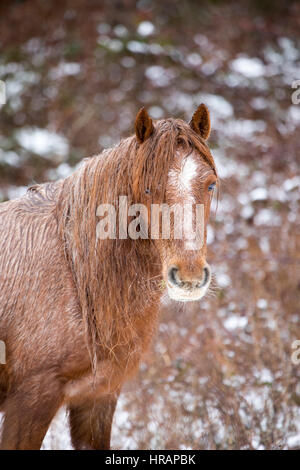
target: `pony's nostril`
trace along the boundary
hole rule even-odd
[[[203,287],[208,283],[210,276],[210,271],[208,267],[204,267],[203,270],[203,276],[201,282],[198,282],[197,284],[197,288],[199,288]]]
[[[203,272],[203,277],[202,286],[205,286],[207,283],[209,279],[209,276],[210,272],[208,268],[209,267],[204,267]]]
[[[204,274],[203,285],[205,285],[207,283],[209,275],[208,269],[206,266],[204,269]]]
[[[171,284],[178,285],[182,284],[178,277],[178,268],[176,267],[172,267],[171,269],[170,267],[168,274],[168,278]]]

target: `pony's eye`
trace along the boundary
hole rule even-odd
[[[216,183],[213,183],[209,185],[208,190],[209,191],[213,191],[216,185]]]
[[[148,187],[145,191],[145,193],[149,195],[150,194],[151,194],[150,188],[149,190]]]

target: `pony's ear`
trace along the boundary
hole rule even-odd
[[[139,143],[143,143],[146,139],[148,139],[153,132],[154,130],[153,122],[145,108],[141,108],[136,117],[135,124],[135,131],[137,139]]]
[[[197,109],[194,113],[191,120],[189,124],[194,131],[201,136],[204,140],[208,139],[210,132],[211,126],[209,112],[207,106],[202,103]]]

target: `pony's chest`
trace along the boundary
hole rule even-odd
[[[141,355],[133,354],[131,358],[129,356],[126,363],[116,363],[115,360],[105,360],[99,362],[95,371],[90,371],[78,378],[68,381],[64,387],[64,398],[65,402],[75,404],[88,399],[96,399],[104,395],[114,393],[118,391],[126,380],[137,370],[140,356]]]

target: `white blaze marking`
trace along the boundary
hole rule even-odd
[[[192,189],[192,184],[191,186],[192,181],[195,177],[197,174],[197,170],[198,166],[192,156],[188,156],[183,162],[181,170],[178,178],[179,184],[183,191],[190,193]]]
[[[178,191],[178,195],[182,198],[182,204],[194,204],[195,202],[192,192],[192,183],[193,179],[197,176],[198,165],[193,156],[194,155],[190,155],[182,160],[181,169],[173,169],[169,171],[169,183]],[[185,249],[191,250],[196,248],[196,241],[194,237],[193,224],[192,217],[188,217],[185,223],[184,232],[185,236],[188,241],[185,242]],[[180,158],[180,153],[177,157]]]
[[[173,169],[169,171],[169,180],[171,185],[177,189],[179,193],[184,199],[183,203],[194,202],[194,199],[191,193],[192,191],[192,181],[197,174],[198,165],[192,155],[190,155],[183,160],[180,169]]]

